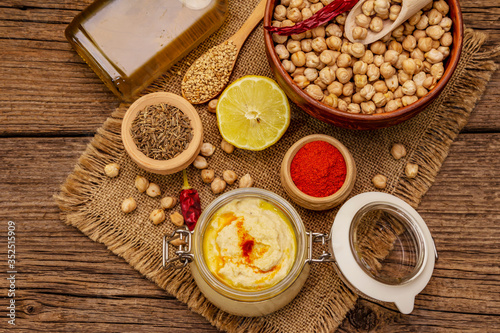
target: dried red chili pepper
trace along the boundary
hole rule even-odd
[[[199,217],[201,213],[201,207],[200,200],[198,192],[190,187],[188,181],[187,177],[186,170],[183,170],[183,177],[184,183],[183,188],[180,193],[180,200],[181,210],[185,223],[188,227],[190,231],[194,230],[196,224]]]
[[[335,0],[324,7],[312,16],[311,17],[292,26],[286,27],[275,27],[265,26],[265,29],[273,33],[281,35],[290,35],[299,34],[307,31],[326,23],[331,20],[335,17],[339,15],[352,9],[359,0]]]

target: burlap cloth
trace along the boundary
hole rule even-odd
[[[68,224],[74,226],[94,241],[103,243],[114,253],[122,257],[143,275],[188,305],[190,309],[205,316],[214,326],[230,332],[242,331],[283,332],[314,332],[335,330],[355,303],[358,296],[349,290],[338,277],[331,264],[314,264],[303,290],[289,305],[274,314],[258,318],[243,318],[230,315],[219,310],[205,299],[195,284],[188,268],[176,271],[165,271],[161,266],[162,237],[175,227],[168,221],[156,227],[148,220],[149,212],[159,207],[159,200],[138,193],[134,186],[134,178],[139,174],[158,184],[166,195],[177,196],[182,186],[182,175],[160,176],[147,173],[136,166],[124,151],[120,136],[121,121],[127,106],[122,104],[98,131],[66,181],[56,199],[62,211],[62,219]],[[270,190],[289,200],[280,184],[279,167],[286,150],[300,138],[313,133],[328,134],[338,139],[351,151],[356,163],[358,177],[351,196],[364,192],[375,190],[370,180],[377,173],[386,175],[389,181],[385,192],[397,195],[416,207],[436,176],[453,140],[466,123],[469,115],[496,67],[491,60],[494,50],[487,51],[482,48],[486,36],[467,29],[461,59],[455,74],[437,100],[423,112],[413,119],[395,127],[373,131],[352,131],[334,127],[318,121],[292,104],[292,121],[286,133],[275,145],[261,152],[237,150],[229,156],[219,149],[207,161],[219,177],[225,169],[232,169],[240,176],[249,173],[255,180],[255,186]],[[229,15],[221,29],[150,87],[149,91],[167,91],[180,94],[180,80],[190,64],[209,48],[222,42],[235,32],[257,4],[257,0],[230,1]],[[262,22],[250,36],[242,49],[231,80],[250,74],[273,77],[264,52],[263,30]],[[295,206],[302,217],[307,230],[328,233],[337,210],[313,212]],[[216,118],[203,105],[197,107],[204,126],[206,141],[220,147],[221,138],[216,125]],[[190,167],[187,172],[191,185],[199,190],[203,208],[216,197],[202,181],[198,170]],[[126,215],[120,211],[121,200],[131,196],[137,200],[138,208],[134,213]],[[407,157],[396,161],[390,154],[390,148],[395,141],[404,144],[408,152]],[[110,179],[103,174],[104,165],[115,161],[121,166],[120,177]],[[404,176],[404,166],[409,162],[419,164],[418,178],[410,180]],[[237,187],[232,184],[226,191]]]

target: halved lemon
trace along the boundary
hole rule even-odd
[[[251,150],[262,150],[276,143],[284,134],[290,123],[290,106],[286,95],[274,80],[260,76],[244,76],[231,84],[223,91],[218,100],[216,110],[218,127],[224,140],[239,148]]]

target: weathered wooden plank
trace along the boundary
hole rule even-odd
[[[217,331],[202,318],[192,313],[183,305],[149,282],[120,258],[113,255],[101,244],[94,243],[73,228],[65,225],[59,219],[59,212],[52,198],[91,138],[2,138],[0,142],[0,227],[3,231],[7,220],[17,221],[19,248],[19,323],[25,330],[37,328],[50,331],[84,330],[90,327],[97,332],[171,329],[179,332],[198,331]],[[391,306],[379,306],[363,300],[344,323],[340,331],[355,332],[366,326],[382,331],[414,332],[419,331],[433,332],[479,330],[486,331],[498,327],[500,276],[498,261],[499,255],[500,229],[497,224],[500,217],[500,180],[498,171],[500,167],[500,134],[462,134],[454,144],[438,178],[418,209],[433,233],[440,256],[433,277],[425,290],[417,298],[415,311],[407,317],[391,310]],[[0,247],[5,248],[5,239],[1,237]],[[5,309],[0,308],[0,317],[5,316]]]

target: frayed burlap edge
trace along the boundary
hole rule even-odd
[[[122,105],[108,118],[92,140],[61,188],[61,192],[55,198],[61,210],[61,217],[67,224],[75,227],[94,241],[103,243],[114,253],[123,258],[143,275],[202,315],[219,329],[234,332],[282,332],[260,318],[244,318],[230,315],[218,309],[205,299],[186,270],[174,273],[163,270],[158,260],[119,230],[114,229],[99,216],[92,216],[84,209],[87,203],[91,201],[95,189],[104,177],[102,170],[106,164],[123,158],[124,151],[120,135],[121,121],[126,110],[126,105]],[[457,72],[465,71],[459,78],[454,77],[456,87],[447,98],[448,102],[442,104],[438,113],[422,139],[420,146],[410,155],[410,162],[419,164],[419,176],[411,180],[401,176],[394,193],[416,207],[433,182],[449,150],[451,144],[466,123],[475,104],[485,89],[486,84],[497,67],[493,61],[489,60],[500,52],[500,47],[488,51],[480,50],[486,39],[486,34],[467,29],[464,38],[464,48],[462,68],[457,68]],[[316,325],[317,331],[334,331],[343,320],[337,315],[352,309],[357,298],[351,291],[345,289],[345,299],[329,300],[326,310]],[[151,86],[147,91],[157,91],[162,88],[162,81]]]

